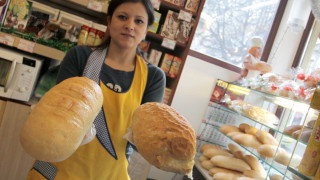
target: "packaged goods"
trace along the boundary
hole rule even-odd
[[[163,58],[161,63],[161,67],[160,68],[166,73],[168,73],[171,65],[172,63],[172,61],[174,57],[173,55],[166,53],[165,54]]]
[[[85,25],[84,24],[81,28],[80,34],[78,40],[78,45],[82,45],[86,44],[86,42],[88,35],[90,27],[89,27]]]
[[[93,28],[90,28],[86,42],[86,45],[91,46],[95,45],[94,44],[94,40],[95,42],[97,30]]]

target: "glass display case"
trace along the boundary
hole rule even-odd
[[[237,144],[245,154],[250,154],[257,158],[267,173],[266,179],[277,176],[283,179],[313,179],[313,176],[307,176],[299,172],[298,167],[301,161],[305,151],[315,122],[318,116],[318,111],[310,107],[310,102],[300,101],[277,95],[267,93],[226,82],[218,79],[207,107],[205,115],[202,121],[201,126],[197,133],[197,154],[195,159],[197,169],[208,179],[212,179],[212,175],[200,165],[199,157],[204,153],[200,151],[200,147],[205,144],[213,144],[221,146],[227,149],[229,143]],[[261,150],[263,145],[268,144],[257,138],[261,144],[257,147],[248,146],[245,142],[243,143],[230,134],[224,132],[222,127],[226,125],[231,125],[239,128],[241,133],[241,127],[244,123],[256,129],[254,136],[257,136],[256,131],[262,131],[266,132],[274,138],[277,143],[272,145],[274,151],[271,157],[266,155]],[[309,135],[305,135],[307,130]]]

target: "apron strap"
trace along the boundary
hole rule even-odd
[[[33,166],[33,170],[34,169],[37,171],[43,176],[47,179],[49,180],[53,180],[55,177],[58,171],[56,167],[51,164],[52,163],[36,160]]]
[[[100,73],[106,56],[107,50],[107,48],[106,48],[102,50],[98,49],[92,52],[89,57],[84,70],[83,75],[84,76],[89,78],[96,82],[100,85]],[[108,128],[106,119],[104,113],[103,109],[102,107],[98,115],[94,120],[94,124],[96,128],[96,135],[98,139],[103,146],[108,152],[108,153],[116,159],[117,159],[117,156],[113,145],[111,139]]]

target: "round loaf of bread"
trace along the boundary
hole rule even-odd
[[[73,154],[80,145],[84,137],[92,125],[95,118],[101,109],[103,101],[103,94],[98,84],[86,77],[73,77],[63,81],[49,90],[41,99],[29,115],[20,133],[20,141],[22,146],[27,153],[38,160],[49,162],[58,162],[64,160]]]
[[[146,103],[138,107],[133,114],[132,127],[133,140],[138,151],[148,162],[156,167],[165,171],[175,172],[183,174],[189,174],[193,168],[194,162],[194,158],[196,151],[196,141],[195,132],[187,120],[174,109],[166,104],[154,102]]]

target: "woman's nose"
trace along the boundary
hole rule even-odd
[[[130,19],[128,19],[125,25],[125,29],[126,28],[129,30],[133,30],[134,28],[134,20]]]

